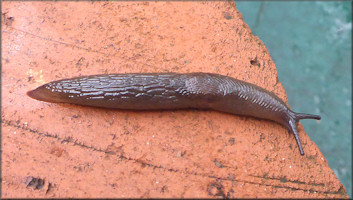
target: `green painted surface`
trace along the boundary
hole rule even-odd
[[[306,132],[317,145],[328,161],[329,165],[346,189],[349,197],[352,197],[352,91],[352,44],[351,38],[352,30],[352,11],[351,2],[318,2],[314,1],[308,2],[285,2],[265,1],[261,2],[253,1],[235,1],[238,9],[254,34],[258,36],[266,45],[277,67],[279,78],[287,92],[289,104],[294,111],[321,115],[322,119],[319,123],[314,120],[301,120]]]

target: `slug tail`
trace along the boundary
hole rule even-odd
[[[293,119],[290,119],[289,123],[289,127],[290,131],[294,134],[299,150],[301,155],[304,155],[304,152],[302,148],[300,139],[298,133],[297,128],[297,124],[296,126],[297,121]]]
[[[26,94],[30,97],[37,100],[41,101],[57,103],[63,102],[65,102],[61,100],[61,93],[59,92],[53,91],[50,89],[49,89],[45,86],[48,86],[45,84],[33,90],[28,91]]]

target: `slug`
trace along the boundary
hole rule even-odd
[[[107,74],[86,76],[55,81],[45,84],[33,90],[27,92],[27,96],[41,101],[59,103],[69,103],[89,106],[120,109],[140,110],[183,109],[191,108],[202,109],[209,109],[239,115],[249,116],[274,121],[284,126],[294,135],[301,155],[304,155],[297,129],[297,122],[302,119],[315,119],[320,120],[321,116],[301,113],[296,113],[289,109],[283,101],[274,94],[253,84],[222,75],[207,73],[191,73],[187,74],[171,73],[133,73],[131,74]]]

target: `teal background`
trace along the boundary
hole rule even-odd
[[[287,93],[289,104],[294,111],[321,115],[322,119],[319,123],[315,120],[301,120],[306,132],[317,145],[328,161],[329,165],[346,189],[349,197],[352,197],[352,97],[352,13],[352,2],[337,2],[311,1],[303,2],[247,1],[235,1],[237,9],[241,12],[244,20],[249,26],[253,33],[263,41],[268,49],[277,67],[279,78]]]

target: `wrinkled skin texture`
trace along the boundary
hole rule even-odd
[[[300,119],[321,119],[321,116],[300,113],[296,113],[290,110],[282,100],[272,93],[252,84],[229,77],[216,74],[204,73],[192,73],[188,74],[168,73],[147,73],[145,74],[111,74],[95,75],[55,81],[41,86],[27,93],[31,97],[38,100],[57,103],[68,103],[91,106],[108,108],[138,110],[184,109],[190,108],[203,109],[210,109],[228,113],[255,117],[274,121],[281,124],[294,134],[301,154],[304,155],[298,135],[296,124]]]

